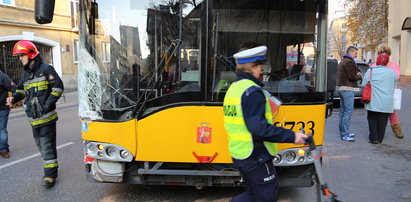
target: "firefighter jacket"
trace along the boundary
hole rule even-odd
[[[29,118],[30,125],[35,128],[51,124],[56,122],[58,118],[56,110],[56,103],[62,94],[64,89],[63,83],[59,76],[51,65],[36,61],[31,68],[25,67],[23,74],[20,80],[15,93],[13,95],[15,103],[25,98],[24,103],[26,113]]]
[[[8,92],[15,92],[16,88],[16,86],[14,83],[7,75],[0,71],[0,110],[9,109],[9,106],[6,105],[6,99],[8,96]]]

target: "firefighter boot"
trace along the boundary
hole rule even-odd
[[[42,181],[42,186],[46,188],[50,188],[54,186],[55,184],[55,182],[56,178],[46,177],[44,177]]]
[[[394,124],[392,125],[391,125],[393,133],[397,136],[395,137],[402,139],[404,137],[402,133],[400,124]]]

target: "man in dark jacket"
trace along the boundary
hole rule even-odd
[[[33,136],[37,146],[44,160],[44,171],[45,175],[43,178],[42,185],[48,188],[49,187],[54,186],[58,167],[56,145],[56,123],[58,118],[56,110],[56,103],[63,92],[64,87],[61,79],[52,66],[43,62],[41,57],[34,44],[29,41],[24,40],[16,43],[14,47],[13,55],[18,55],[24,67],[24,71],[16,90],[12,97],[7,98],[8,105],[10,105],[25,98],[24,104],[26,113],[29,119],[30,124],[33,129]]]
[[[10,158],[8,140],[7,124],[9,116],[10,108],[6,104],[6,98],[8,97],[8,93],[11,92],[15,92],[16,88],[16,86],[14,83],[7,75],[0,71],[0,155],[4,158]]]
[[[339,95],[340,99],[339,122],[339,127],[341,140],[350,142],[354,141],[355,134],[351,133],[349,127],[352,114],[354,107],[354,92],[359,90],[357,83],[357,81],[362,79],[362,75],[356,65],[355,59],[357,56],[358,49],[356,47],[350,46],[347,50],[340,63],[337,70],[337,88]]]

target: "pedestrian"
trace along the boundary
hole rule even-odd
[[[389,115],[389,122],[390,120],[392,130],[396,137],[401,139],[404,137],[402,133],[401,127],[397,112],[395,109],[393,113]],[[400,68],[398,64],[394,62],[391,61],[390,60],[386,66],[391,69],[393,69],[396,73],[397,79],[399,82],[400,78]],[[378,51],[378,55],[382,54],[386,54],[389,56],[391,56],[391,48],[387,46],[383,45]],[[372,67],[375,67],[376,65],[377,64],[373,64]]]
[[[357,56],[358,49],[353,46],[347,47],[346,53],[341,61],[338,66],[337,73],[337,80],[336,82],[337,88],[336,88],[340,98],[339,121],[339,126],[340,136],[341,140],[349,142],[355,142],[355,134],[350,132],[350,122],[351,118],[354,108],[354,91],[360,91],[356,82],[362,79],[362,75],[356,64],[355,59]]]
[[[32,127],[33,135],[36,144],[44,161],[44,176],[42,179],[42,185],[48,188],[54,186],[57,175],[58,168],[56,144],[56,123],[58,119],[56,108],[56,103],[63,92],[63,83],[59,76],[51,65],[44,63],[40,54],[35,45],[31,41],[23,40],[16,43],[13,50],[13,55],[17,55],[22,63],[24,70],[16,91],[12,96],[7,98],[7,104],[11,105],[23,99],[24,99],[25,111],[29,119],[29,122]]]
[[[9,148],[8,141],[8,135],[7,126],[9,115],[10,110],[9,106],[6,105],[6,100],[8,96],[9,92],[15,92],[16,88],[16,86],[14,83],[7,75],[0,71],[0,155],[4,158],[10,158]]]
[[[239,52],[234,55],[237,63],[236,70],[238,74],[237,79],[229,88],[224,99],[224,125],[229,138],[229,149],[234,165],[240,172],[245,184],[246,188],[245,192],[233,198],[232,201],[276,201],[278,196],[278,187],[277,176],[272,159],[277,154],[277,147],[276,142],[281,143],[287,143],[304,144],[307,135],[272,125],[273,121],[273,117],[275,109],[271,107],[270,99],[271,95],[266,91],[262,89],[263,84],[259,79],[265,62],[266,46],[259,46],[257,47],[248,47],[244,50]]]
[[[386,126],[388,119],[389,115],[393,113],[394,109],[393,108],[394,91],[397,80],[396,72],[386,66],[389,61],[389,56],[386,54],[380,54],[377,58],[376,64],[377,66],[369,68],[366,73],[362,82],[361,86],[365,86],[369,80],[371,84],[371,98],[370,102],[365,104],[365,108],[367,111],[367,116],[369,128],[369,143],[373,144],[377,144],[382,143],[384,137]]]

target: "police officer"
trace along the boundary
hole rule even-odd
[[[26,113],[33,131],[33,136],[37,146],[44,160],[44,176],[42,180],[42,185],[48,188],[54,186],[57,175],[58,164],[57,162],[56,139],[56,123],[58,119],[56,108],[56,103],[63,92],[63,83],[59,76],[51,65],[44,63],[40,54],[35,45],[31,41],[23,40],[16,43],[13,50],[13,54],[18,56],[24,67],[24,71],[18,85],[16,92],[11,96],[6,99],[9,106],[25,98],[24,103]]]
[[[277,175],[272,160],[277,152],[277,147],[276,142],[302,144],[307,137],[305,134],[294,132],[293,131],[272,125],[273,121],[273,112],[274,108],[269,94],[262,89],[263,83],[258,79],[263,69],[262,66],[265,62],[266,46],[259,46],[254,48],[250,48],[239,52],[234,55],[237,63],[236,70],[238,74],[237,80],[229,87],[224,100],[224,123],[229,139],[229,150],[235,167],[239,169],[246,187],[246,191],[232,199],[232,201],[277,201],[278,193],[278,188]]]

